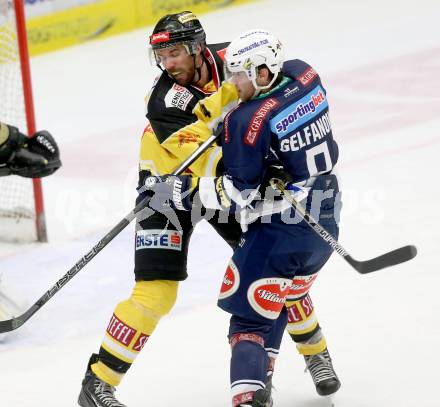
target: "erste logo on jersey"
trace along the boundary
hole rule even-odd
[[[245,136],[244,143],[253,147],[254,147],[257,141],[262,129],[264,123],[264,119],[268,116],[269,112],[278,106],[279,102],[275,99],[269,98],[262,104],[254,114],[251,120]]]
[[[240,283],[240,276],[238,268],[232,260],[230,260],[225,273],[220,290],[219,299],[223,299],[228,297],[232,295],[236,292],[239,287]]]
[[[136,250],[151,249],[163,249],[181,251],[182,249],[182,232],[169,230],[153,229],[155,230],[141,230],[136,232]]]
[[[328,102],[324,91],[321,86],[317,86],[310,92],[298,101],[283,110],[271,120],[271,130],[281,138],[288,133],[293,131],[320,114],[324,109],[328,108]]]
[[[283,278],[263,278],[265,279],[260,279],[251,284],[248,289],[247,296],[249,303],[257,313],[269,319],[277,319],[283,307],[291,285],[291,280]]]
[[[194,96],[188,89],[184,87],[177,84],[172,84],[174,85],[170,88],[165,97],[165,106],[168,108],[174,107],[179,109],[185,111],[189,103]]]
[[[310,289],[313,283],[319,274],[317,273],[307,276],[296,276],[293,280],[287,297],[288,300],[300,298],[300,297],[305,295]]]

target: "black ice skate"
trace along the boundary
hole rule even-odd
[[[315,355],[306,355],[304,356],[306,364],[306,371],[309,370],[316,388],[317,393],[322,396],[329,396],[337,392],[341,385],[341,384],[334,370],[331,358],[327,349]]]
[[[245,404],[242,404],[238,407],[271,407],[273,406],[273,402],[272,400],[270,391],[266,389],[259,389],[254,393],[252,401]]]
[[[100,379],[91,371],[90,366],[97,361],[97,355],[93,354],[89,362],[85,377],[82,382],[82,388],[78,400],[78,404],[83,407],[127,407],[121,403],[114,397],[115,388]]]

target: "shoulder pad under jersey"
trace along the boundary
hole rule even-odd
[[[282,70],[286,75],[299,81],[302,85],[306,86],[307,85],[320,77],[317,73],[310,65],[303,61],[298,59],[294,59],[296,60],[291,60],[284,62]]]

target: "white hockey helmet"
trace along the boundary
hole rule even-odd
[[[242,34],[237,38],[233,40],[227,48],[225,55],[225,78],[229,79],[234,73],[245,72],[247,76],[252,83],[256,90],[267,89],[271,87],[277,78],[280,71],[281,71],[284,60],[283,48],[281,43],[274,35],[267,31],[258,29],[253,29]],[[258,74],[258,68],[264,64],[273,75],[271,82],[265,86],[261,86],[257,85],[256,81]]]

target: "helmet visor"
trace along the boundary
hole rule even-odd
[[[251,80],[249,76],[249,72],[239,65],[231,66],[232,65],[225,62],[223,67],[225,80],[232,83],[238,83]]]
[[[151,66],[158,66],[162,69],[165,69],[166,63],[169,60],[177,59],[183,56],[191,55],[189,44],[180,42],[182,43],[176,43],[168,44],[168,46],[159,48],[153,48],[151,45],[148,49],[149,59]]]

